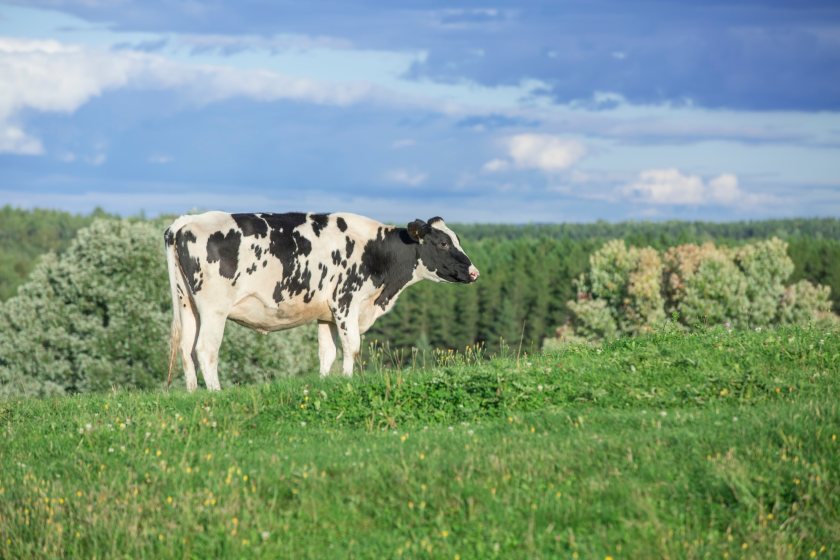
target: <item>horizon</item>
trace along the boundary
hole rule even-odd
[[[51,208],[85,214],[97,207],[121,216],[183,214],[197,207],[233,211],[349,211],[396,223],[434,214],[461,224],[535,224],[652,221],[730,222],[840,215],[840,5],[816,0],[800,3],[709,0],[688,6],[675,2],[497,1],[477,9],[456,3],[415,0],[397,5],[372,1],[276,6],[250,2],[176,3],[130,0],[115,4],[70,0],[0,1],[0,196],[0,206]]]
[[[444,219],[452,226],[550,227],[565,225],[596,225],[602,223],[609,225],[650,224],[654,225],[672,222],[686,224],[692,223],[717,224],[760,223],[779,221],[840,221],[840,216],[823,215],[797,216],[716,220],[712,218],[704,219],[681,219],[668,217],[636,219],[632,218],[615,220],[600,218],[582,221],[544,222],[505,222],[501,221],[475,222],[466,222]],[[47,207],[24,207],[4,204],[0,210],[10,209],[14,211],[29,212],[41,211],[48,212],[63,212],[76,217],[89,217],[100,212],[108,217],[132,220],[137,219],[154,220],[166,218],[176,218],[182,215],[191,215],[220,210],[195,208],[187,210],[181,214],[167,212],[151,213],[142,208],[132,214],[123,214],[110,212],[98,206],[86,211],[76,211]],[[292,208],[281,212],[257,209],[249,211],[255,213],[284,213],[289,212],[333,214],[342,210],[306,209]],[[398,224],[396,220],[380,219],[376,216],[365,216],[387,224],[391,223]],[[416,216],[416,218],[426,220],[431,217]]]

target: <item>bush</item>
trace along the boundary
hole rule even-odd
[[[794,271],[794,263],[788,255],[788,244],[777,238],[749,244],[739,248],[734,255],[734,260],[744,277],[749,305],[745,323],[753,327],[769,325],[776,322],[781,299],[785,289],[784,284]]]
[[[162,227],[148,221],[96,220],[90,227],[81,230],[67,251],[60,256],[48,254],[43,257],[17,295],[0,305],[0,395],[42,395],[103,390],[113,386],[141,388],[159,387],[166,377],[171,316],[171,300],[163,250]],[[296,374],[314,368],[316,342],[314,327],[265,336],[231,323],[227,330],[220,356],[220,369],[224,382],[241,383]]]
[[[733,327],[758,327],[780,324],[802,323],[831,317],[830,288],[803,281],[788,287],[784,285],[794,270],[794,265],[787,253],[788,244],[776,237],[735,248],[717,247],[711,243],[682,245],[666,250],[662,259],[654,249],[629,247],[621,240],[610,241],[590,257],[590,271],[577,281],[578,298],[567,304],[573,313],[574,335],[593,340],[610,340],[622,335],[634,335],[663,327],[666,314],[672,315],[684,329],[704,325],[727,325]]]
[[[742,325],[747,316],[749,304],[745,279],[727,251],[715,250],[706,254],[697,264],[696,269],[678,281],[684,290],[679,299],[671,303],[670,307],[677,312],[682,323],[690,327],[701,325],[719,324]]]
[[[627,248],[623,240],[615,240],[607,243],[590,257],[590,271],[588,275],[582,275],[577,282],[578,297],[576,302],[569,302],[568,306],[578,319],[577,325],[582,336],[610,339],[620,334],[638,334],[652,331],[664,318],[663,300],[661,291],[662,263],[658,253],[650,248],[639,249],[634,247]]]
[[[831,309],[830,290],[829,286],[815,286],[807,281],[803,280],[785,288],[781,298],[781,303],[778,310],[778,322],[785,324],[802,324],[812,320],[816,315],[816,319],[834,318]]]

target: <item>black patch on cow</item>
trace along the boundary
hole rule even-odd
[[[329,218],[328,214],[311,214],[310,219],[312,223],[312,228],[317,238],[318,236],[319,238],[321,230],[327,227],[329,222]]]
[[[397,296],[400,292],[411,279],[417,264],[419,245],[410,238],[406,229],[402,228],[396,228],[384,232],[380,227],[377,237],[367,242],[363,248],[361,272],[365,278],[370,278],[377,288],[384,287],[374,303],[385,309],[393,298]]]
[[[310,289],[310,284],[312,275],[306,258],[312,251],[312,242],[295,229],[306,221],[306,215],[301,213],[291,213],[287,214],[265,214],[261,215],[268,223],[272,230],[269,236],[270,242],[268,252],[279,260],[282,266],[282,279],[276,283],[273,298],[278,303],[284,300],[286,296],[295,296],[305,292],[304,301],[308,303],[314,296],[314,291]]]
[[[258,215],[249,213],[241,213],[239,214],[232,214],[232,217],[244,236],[248,237],[253,236],[260,238],[267,236],[268,227],[266,221]]]
[[[267,260],[264,260],[262,264],[262,265],[264,269],[267,265]]]
[[[347,271],[347,276],[341,288],[339,297],[336,301],[339,313],[345,317],[348,315],[349,309],[355,295],[363,285],[365,277],[360,271],[357,264],[353,264]]]
[[[335,301],[337,300],[338,289],[342,282],[343,276],[340,272],[332,294],[332,300]]]
[[[285,231],[273,230],[270,237],[269,252],[284,263],[296,258],[308,256],[311,252],[312,247],[311,242],[298,231]]]
[[[337,225],[341,232],[345,232],[347,229],[347,224],[344,218],[340,217],[337,217],[336,221]]]
[[[310,289],[310,284],[312,275],[307,265],[302,271],[297,270],[291,275],[284,274],[284,279],[276,283],[273,298],[278,304],[285,299],[285,295],[295,296],[304,293],[304,303],[308,303],[313,299],[316,292]]]
[[[254,245],[253,248],[254,254],[257,261],[261,258],[263,250],[261,246],[257,245]]]
[[[331,252],[332,262],[335,265],[339,265],[341,262],[341,255],[340,250],[336,249]]]
[[[303,298],[304,303],[310,303],[316,294],[316,290],[310,290],[311,274],[308,267],[304,271],[304,276],[303,274],[305,289],[307,290]]]
[[[320,271],[321,269],[321,274],[318,285],[318,291],[323,290],[324,281],[328,273],[328,267],[320,263],[318,264]]]
[[[167,227],[164,233],[164,238],[166,247],[167,246],[172,246],[174,243],[174,235],[169,227]]]
[[[236,275],[238,264],[238,255],[241,238],[241,233],[231,228],[226,235],[219,231],[215,232],[208,238],[207,245],[207,257],[208,263],[220,262],[219,269],[221,276],[232,280]]]
[[[197,238],[191,231],[179,230],[175,235],[175,241],[176,253],[180,269],[187,285],[192,293],[197,293],[201,288],[203,282],[201,277],[200,260],[196,257],[191,257],[188,244],[197,242]]]
[[[353,240],[348,236],[346,236],[346,258],[348,258],[349,259],[353,251],[355,244],[355,240]]]
[[[246,269],[246,273],[250,275],[251,275],[256,271],[257,267],[257,263],[254,263]]]
[[[289,232],[306,222],[306,214],[299,212],[276,214],[278,213],[263,213],[258,215],[267,222],[270,228],[277,231]]]

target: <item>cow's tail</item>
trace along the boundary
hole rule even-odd
[[[172,302],[173,316],[170,335],[170,350],[167,380],[167,388],[171,385],[173,369],[176,365],[181,336],[181,312],[178,292],[179,288],[179,280],[182,275],[178,262],[176,253],[174,224],[166,230],[164,236],[164,243],[169,277]]]

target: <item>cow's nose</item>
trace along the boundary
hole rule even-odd
[[[469,271],[469,276],[471,281],[475,281],[480,275],[480,273],[478,269],[474,266],[470,266]]]

